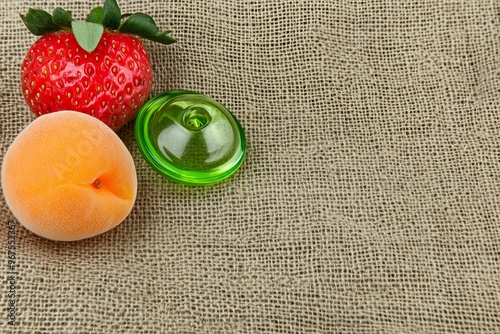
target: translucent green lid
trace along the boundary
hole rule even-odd
[[[246,150],[246,141],[243,129],[235,117],[223,106],[207,96],[198,93],[186,91],[170,91],[156,96],[147,101],[139,112],[136,120],[135,129],[136,140],[140,151],[147,162],[162,175],[173,181],[189,185],[206,185],[218,182],[232,175],[242,163]]]

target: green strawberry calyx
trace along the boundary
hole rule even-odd
[[[29,8],[28,12],[24,15],[20,14],[21,19],[32,34],[39,36],[62,30],[72,31],[79,45],[85,50],[90,53],[95,50],[105,30],[134,35],[164,44],[171,44],[177,41],[169,35],[170,31],[160,32],[155,22],[151,16],[140,12],[132,14],[122,14],[116,0],[105,0],[103,6],[96,7],[90,12],[85,20],[74,20],[70,12],[58,7],[54,10],[52,15],[41,9]]]

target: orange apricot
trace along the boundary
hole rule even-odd
[[[4,197],[11,211],[23,226],[32,232],[48,239],[60,241],[73,241],[88,238],[105,232],[119,225],[129,214],[134,204],[137,191],[137,178],[134,162],[129,151],[114,131],[98,119],[83,113],[72,111],[59,111],[38,117],[20,132],[7,151],[4,158],[1,177]]]

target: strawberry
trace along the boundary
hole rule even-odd
[[[33,113],[37,116],[62,110],[73,110],[89,114],[101,120],[115,131],[135,116],[148,97],[151,89],[153,73],[150,59],[142,43],[131,34],[165,44],[170,44],[176,41],[165,32],[160,32],[153,19],[148,15],[140,13],[122,15],[115,0],[105,0],[104,6],[94,8],[87,17],[86,21],[78,21],[71,18],[71,13],[61,8],[56,8],[52,15],[43,10],[30,8],[26,15],[21,15],[21,19],[32,33],[40,37],[30,48],[22,64],[21,73],[21,84],[24,98]]]

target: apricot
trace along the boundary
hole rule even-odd
[[[2,166],[1,180],[5,199],[11,211],[23,226],[32,232],[48,239],[60,241],[73,241],[92,237],[105,232],[119,225],[129,214],[135,202],[137,190],[137,179],[135,166],[131,154],[116,133],[101,121],[84,113],[73,111],[61,111],[39,116],[23,130],[19,134],[6,152]]]

